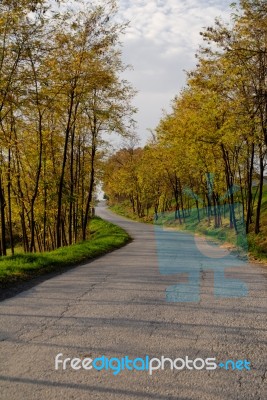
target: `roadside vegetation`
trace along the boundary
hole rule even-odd
[[[3,288],[12,284],[31,279],[38,276],[54,271],[62,271],[66,268],[82,263],[109,252],[126,244],[130,239],[129,235],[121,228],[101,219],[95,216],[90,222],[90,236],[88,240],[69,246],[60,248],[53,251],[33,254],[27,254],[23,253],[23,249],[13,255],[0,258],[0,287]]]
[[[197,233],[216,243],[223,244],[233,250],[241,250],[241,253],[247,252],[249,256],[252,260],[262,261],[267,262],[267,186],[264,186],[262,209],[262,219],[263,225],[260,234],[255,234],[252,229],[249,234],[245,234],[245,229],[244,229],[238,240],[235,230],[230,228],[229,217],[222,218],[222,223],[219,227],[215,227],[212,220],[204,217],[199,221],[195,211],[193,210],[186,214],[184,218],[180,220],[175,217],[175,211],[170,211],[158,215],[158,221],[155,221],[155,215],[152,211],[144,217],[139,217],[132,211],[131,204],[127,200],[119,204],[109,206],[110,210],[121,216],[140,222],[143,222],[152,224],[156,223],[182,231]]]
[[[126,69],[121,56],[121,39],[127,24],[118,22],[116,0],[99,1],[65,0],[53,2],[46,0],[24,0],[18,1],[2,0],[0,4],[0,194],[0,257],[15,253],[16,246],[21,246],[25,253],[47,252],[89,239],[89,229],[90,211],[94,205],[95,189],[101,178],[103,161],[107,155],[109,144],[105,138],[111,133],[125,138],[132,134],[134,123],[132,116],[135,111],[131,104],[135,92],[121,74]],[[24,259],[35,260],[36,255]]]
[[[267,3],[262,0],[242,0],[237,4],[232,3],[231,21],[215,20],[214,24],[201,32],[203,41],[197,52],[197,67],[187,73],[185,88],[173,99],[171,112],[164,114],[146,145],[140,148],[135,142],[119,150],[106,161],[106,170],[104,178],[104,190],[110,206],[116,211],[143,221],[152,222],[154,217],[159,222],[164,214],[173,217],[167,222],[175,225],[179,228],[202,232],[229,242],[239,242],[242,236],[248,242],[250,251],[257,257],[264,257],[267,253],[266,169],[267,161],[267,21]]]

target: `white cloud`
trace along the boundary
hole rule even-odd
[[[172,98],[178,93],[185,83],[185,75],[182,71],[193,68],[195,60],[194,56],[201,41],[199,33],[205,27],[213,24],[216,16],[228,21],[231,10],[229,6],[232,0],[216,0],[119,0],[121,19],[130,21],[130,25],[123,39],[124,45],[123,55],[125,63],[133,65],[134,70],[126,73],[127,79],[132,82],[135,87],[139,92],[135,102],[139,110],[138,116],[139,134],[144,141],[147,136],[146,128],[155,128],[162,114],[162,108],[168,109]]]

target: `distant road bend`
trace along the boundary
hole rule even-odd
[[[70,270],[0,303],[0,400],[102,399],[109,400],[148,399],[171,400],[263,400],[267,399],[266,382],[266,337],[266,267],[249,265],[239,272],[239,278],[245,281],[249,288],[249,295],[243,298],[221,299],[213,297],[213,271],[203,271],[201,278],[201,302],[166,302],[164,289],[180,281],[186,282],[186,276],[160,274],[157,257],[157,250],[153,226],[129,221],[110,212],[102,205],[97,210],[98,215],[126,229],[134,239],[129,245],[86,264]],[[156,370],[151,377],[147,371],[123,371],[115,377],[111,371],[55,369],[55,356],[60,353],[69,358],[124,357],[134,358],[147,356],[160,358],[164,356],[172,359],[189,357],[190,359],[214,357],[219,361],[246,359],[251,362],[251,371],[201,370]],[[187,234],[181,233],[183,244]],[[188,247],[191,239],[188,234]]]

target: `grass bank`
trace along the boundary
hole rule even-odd
[[[90,240],[59,249],[49,252],[30,254],[18,253],[13,256],[9,256],[0,258],[0,286],[4,288],[16,283],[29,280],[41,275],[51,272],[60,270],[61,271],[68,267],[76,265],[109,252],[126,244],[130,239],[129,235],[121,228],[99,218],[100,217],[96,217],[90,221]]]
[[[210,240],[222,245],[222,244],[231,249],[235,251],[241,255],[246,253],[251,260],[261,261],[265,263],[267,262],[267,230],[264,226],[261,233],[257,235],[252,232],[246,235],[242,233],[241,241],[243,241],[243,246],[239,246],[239,241],[240,237],[237,236],[234,229],[229,229],[229,221],[224,220],[221,227],[215,228],[213,224],[208,224],[207,221],[202,221],[197,224],[193,224],[188,223],[184,224],[179,224],[178,222],[170,223],[170,226],[175,226],[178,230],[200,234]]]
[[[139,218],[134,212],[133,214],[132,208],[127,202],[123,202],[123,203],[111,205],[109,207],[110,210],[119,215],[130,219],[135,221],[142,222],[153,223],[153,215],[151,214],[142,218]]]
[[[192,212],[190,217],[187,217],[184,223],[181,223],[174,218],[174,213],[169,213],[169,218],[165,219],[164,224],[181,231],[196,233],[206,237],[206,238],[221,244],[229,245],[230,248],[237,248],[238,240],[234,230],[229,228],[229,217],[223,218],[222,221],[222,226],[215,228],[212,219],[209,223],[206,217],[199,222],[196,215]],[[263,196],[261,212],[261,232],[257,235],[253,232],[254,228],[254,224],[251,224],[250,228],[250,232],[245,238],[245,246],[250,258],[259,261],[267,262],[267,186],[265,186]],[[143,218],[139,218],[132,212],[131,205],[126,202],[119,204],[110,206],[111,210],[118,214],[137,221],[144,222],[153,223],[153,215],[151,214]]]

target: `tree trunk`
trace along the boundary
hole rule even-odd
[[[264,173],[264,157],[262,153],[262,148],[260,151],[260,172],[259,191],[257,207],[256,215],[255,228],[255,232],[257,235],[260,231],[260,223],[261,207],[263,192]]]
[[[252,206],[252,201],[253,197],[252,190],[254,163],[255,147],[254,143],[253,142],[252,146],[249,166],[247,170],[247,208],[246,227],[246,233],[250,232],[249,231],[249,227],[252,221],[252,215],[253,211]]]
[[[57,248],[61,247],[62,243],[61,228],[62,230],[62,199],[64,183],[65,170],[67,161],[67,154],[69,138],[71,127],[71,122],[74,103],[74,96],[75,92],[76,91],[72,90],[71,95],[70,104],[68,112],[68,118],[67,125],[65,133],[65,139],[63,156],[61,173],[58,191],[57,213],[56,226],[56,242]]]
[[[14,244],[13,235],[12,218],[12,214],[11,195],[11,155],[11,151],[9,148],[8,155],[8,182],[7,186],[8,196],[8,212],[9,228],[10,246],[11,250],[11,254],[14,255]]]
[[[6,242],[6,233],[5,214],[5,207],[6,205],[4,197],[4,192],[2,184],[2,178],[0,174],[0,206],[1,224],[1,245],[2,255],[5,256],[6,256],[6,247],[7,249]]]
[[[87,227],[89,216],[90,207],[92,202],[94,186],[95,174],[95,159],[96,151],[95,138],[94,136],[93,140],[91,158],[91,165],[90,178],[88,195],[87,199],[86,206],[83,223],[82,234],[82,239],[86,241],[87,235]]]

